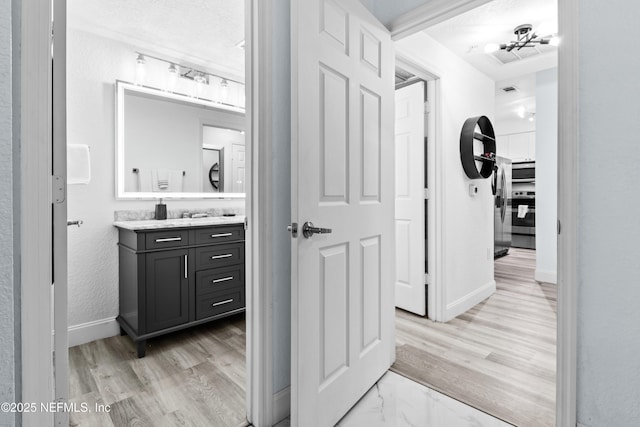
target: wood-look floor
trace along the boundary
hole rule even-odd
[[[83,401],[91,410],[85,413],[73,411],[70,415],[70,425],[94,427],[146,426],[155,427],[160,426],[229,427],[246,426],[245,380],[246,376],[245,361],[245,320],[244,313],[187,330],[148,340],[146,357],[137,359],[136,348],[128,336],[113,337],[70,348],[70,402],[77,402],[78,408]],[[93,409],[97,403],[110,405],[110,412],[96,413]]]
[[[555,425],[556,329],[556,285],[536,283],[534,279],[535,251],[510,248],[509,255],[495,261],[495,274],[497,289],[494,295],[465,313],[445,324],[437,323],[401,310],[396,310],[397,351],[392,370],[447,395],[514,425],[542,427]]]

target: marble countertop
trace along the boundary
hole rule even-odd
[[[121,221],[117,221],[112,224],[116,227],[131,230],[147,230],[171,228],[198,227],[231,224],[243,224],[245,221],[245,215],[238,215],[234,216],[226,216],[195,218],[179,218],[163,220],[143,220]]]

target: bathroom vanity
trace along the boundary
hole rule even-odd
[[[119,315],[117,319],[122,333],[128,334],[137,345],[137,357],[144,357],[147,339],[245,311],[245,229],[244,216],[188,219],[133,221],[121,221],[113,224],[119,229]]]

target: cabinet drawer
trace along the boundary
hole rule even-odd
[[[213,294],[209,294],[197,298],[196,305],[196,320],[225,313],[226,312],[238,309],[245,307],[244,286],[231,289],[225,292],[221,292]]]
[[[244,226],[240,224],[241,225],[226,226],[222,226],[197,229],[195,231],[195,244],[208,244],[244,240],[245,234]]]
[[[147,250],[186,246],[189,244],[188,237],[188,230],[164,230],[162,231],[145,233],[145,244]]]
[[[245,268],[244,264],[238,264],[232,266],[200,271],[196,273],[196,295],[201,295],[213,292],[217,292],[236,287],[245,287]]]
[[[245,258],[244,242],[239,242],[222,245],[217,245],[208,247],[196,248],[196,270],[200,270],[226,266],[243,263]]]

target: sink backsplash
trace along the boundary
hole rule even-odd
[[[234,208],[229,207],[225,208],[201,208],[179,209],[167,209],[167,219],[171,219],[182,218],[184,213],[189,213],[190,215],[205,213],[211,217],[222,216],[225,214],[229,214],[244,215],[244,208]],[[148,220],[153,220],[155,216],[155,210],[151,209],[147,210],[143,209],[137,210],[122,210],[114,211],[114,221],[125,221]]]

